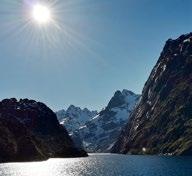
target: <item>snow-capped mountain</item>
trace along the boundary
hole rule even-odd
[[[90,111],[86,108],[82,110],[83,109],[73,106],[73,105],[68,108],[67,111],[63,110],[56,112],[58,118],[60,123],[64,125],[73,139],[78,141],[77,147],[82,146],[89,152],[108,152],[111,148],[117,139],[123,126],[125,125],[128,119],[130,114],[133,110],[139,100],[140,95],[134,94],[133,92],[126,90],[121,91],[116,91],[114,95],[111,99],[106,107],[98,113],[95,111]],[[79,143],[79,138],[81,139],[82,143]]]
[[[122,128],[126,123],[128,119],[130,114],[133,110],[137,103],[139,99],[140,95],[137,95],[132,92],[127,90],[123,90],[122,92],[120,91],[116,91],[114,95],[109,102],[106,108],[103,110],[96,116],[90,120],[86,122],[84,126],[82,126],[79,130],[81,137],[83,140],[83,144],[85,149],[89,152],[109,152],[111,148],[116,141],[119,135]]]
[[[68,109],[65,111],[64,109],[57,112],[56,112],[58,120],[60,121],[60,124],[64,125],[69,133],[70,134],[72,134],[82,126],[89,120],[98,114],[98,112],[96,111],[91,111],[86,108],[82,109],[78,107],[73,106],[75,105],[70,105]]]

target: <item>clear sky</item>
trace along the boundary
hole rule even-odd
[[[71,104],[82,107],[87,107],[93,109],[99,109],[105,106],[113,94],[116,90],[129,89],[136,93],[141,93],[143,86],[159,56],[165,42],[169,38],[175,38],[182,34],[187,33],[192,31],[192,0],[82,0],[52,0],[51,10],[54,14],[54,24],[50,24],[42,27],[29,20],[31,11],[30,6],[38,0],[1,0],[0,11],[0,99],[8,98],[12,97],[21,98],[27,97],[44,102],[54,110],[65,108]]]

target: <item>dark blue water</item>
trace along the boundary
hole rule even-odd
[[[47,161],[43,162],[21,163],[0,164],[0,176],[192,176],[192,157],[176,157],[154,156],[135,156],[121,155],[99,154],[94,154],[86,158],[64,159],[51,159]]]

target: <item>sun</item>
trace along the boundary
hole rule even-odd
[[[35,21],[39,24],[45,24],[50,22],[51,20],[51,11],[47,6],[40,4],[35,4],[33,7],[32,12],[32,16]]]

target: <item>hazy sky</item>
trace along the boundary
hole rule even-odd
[[[99,109],[105,106],[113,94],[117,90],[128,89],[137,93],[141,93],[142,88],[159,56],[165,42],[169,38],[175,38],[182,34],[192,31],[192,0],[54,0],[55,3],[51,6],[54,16],[55,21],[43,26],[40,26],[30,19],[31,7],[37,0],[1,0],[0,9],[0,99],[13,97],[20,98],[27,97],[44,102],[54,110],[65,108],[71,104],[82,107],[87,107],[93,109]]]

